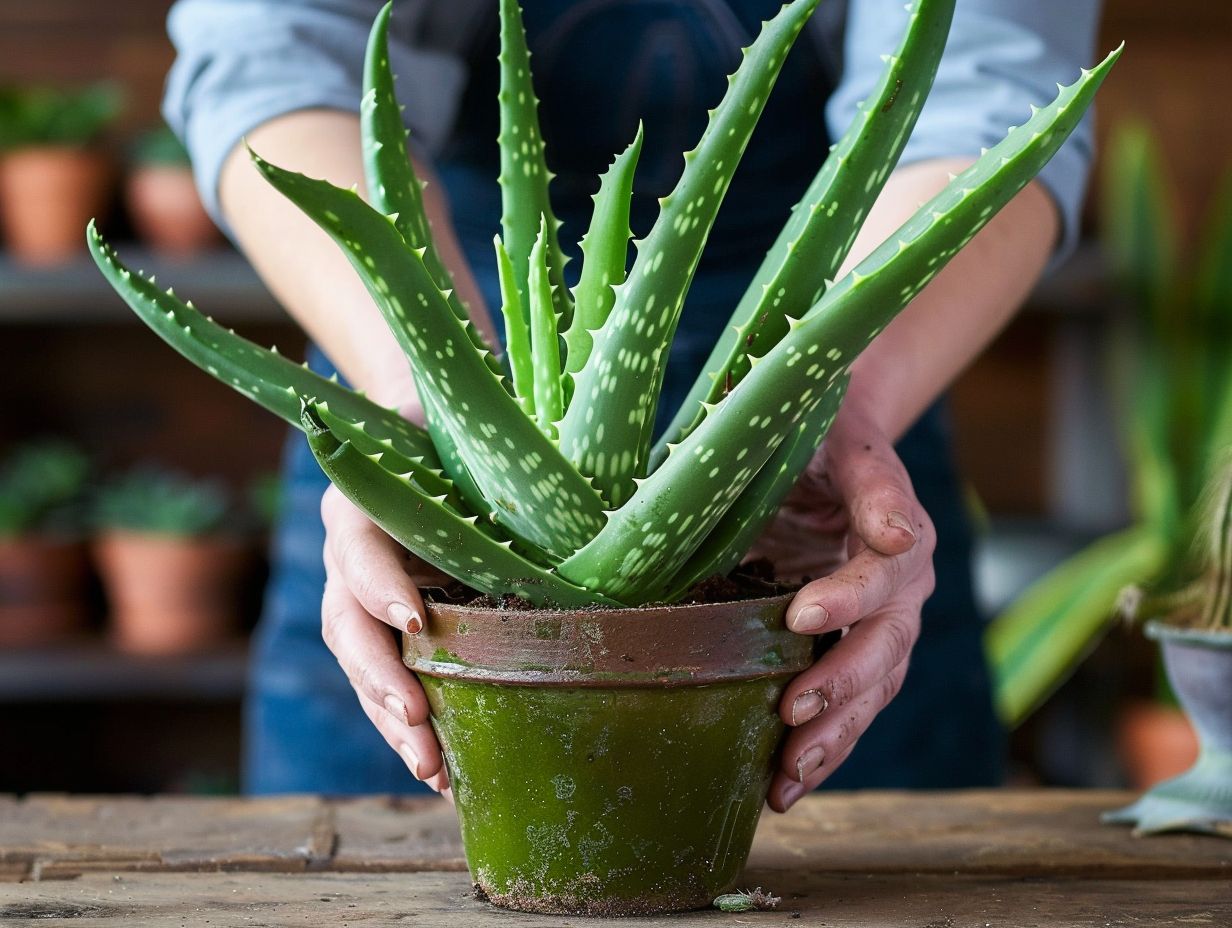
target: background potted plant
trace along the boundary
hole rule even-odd
[[[0,648],[48,644],[71,636],[84,628],[88,614],[86,594],[87,563],[82,533],[83,497],[90,471],[87,455],[66,442],[50,440],[20,446],[11,451],[0,471]]]
[[[503,233],[495,242],[508,341],[509,378],[467,317],[433,245],[410,159],[386,49],[389,7],[379,15],[369,43],[361,121],[369,206],[356,193],[280,169],[253,155],[258,170],[343,247],[407,355],[427,415],[426,429],[229,332],[122,264],[92,226],[87,236],[100,269],[143,320],[185,356],[304,431],[318,461],[336,485],[409,550],[487,597],[471,603],[434,602],[422,633],[404,638],[405,660],[424,682],[445,753],[471,871],[479,890],[501,906],[555,913],[631,914],[702,906],[732,884],[744,862],[770,779],[772,754],[782,729],[774,708],[787,679],[811,662],[813,643],[783,626],[787,597],[760,590],[744,601],[687,602],[698,581],[727,574],[739,563],[814,453],[838,409],[851,361],[971,237],[1038,172],[1078,122],[1117,55],[1116,51],[981,158],[842,280],[831,282],[904,145],[933,80],[953,10],[953,0],[922,0],[911,7],[906,35],[865,107],[826,161],[733,315],[732,326],[663,441],[650,441],[667,348],[717,209],[788,50],[817,3],[799,0],[784,7],[749,48],[629,269],[629,201],[641,133],[601,179],[577,288],[567,289],[520,12],[514,0],[502,0],[500,122]]]
[[[168,127],[160,126],[141,135],[133,147],[125,192],[128,211],[138,234],[156,252],[174,259],[185,260],[218,244],[219,233],[204,208],[197,192],[188,155],[180,141]]]
[[[121,94],[113,84],[96,84],[80,89],[69,90],[40,87],[0,89],[0,223],[8,249],[20,260],[43,264],[60,262],[80,251],[79,227],[92,216],[98,216],[107,203],[111,173],[111,162],[96,143],[121,110]]]
[[[1185,514],[1195,511],[1205,485],[1215,477],[1225,449],[1232,446],[1232,172],[1212,204],[1208,225],[1191,266],[1182,263],[1172,199],[1157,148],[1145,126],[1128,124],[1113,135],[1105,174],[1103,243],[1129,312],[1112,346],[1113,389],[1129,468],[1134,522],[1128,529],[1098,540],[1037,581],[989,626],[986,641],[1000,714],[1007,725],[1016,726],[1055,690],[1114,622],[1119,591],[1135,582],[1174,587],[1188,564],[1194,534]],[[1165,705],[1131,706],[1120,733],[1131,775],[1154,776],[1161,762],[1183,769],[1193,748],[1179,713]],[[1180,724],[1181,756],[1171,760],[1166,754],[1175,749]]]
[[[237,529],[229,495],[221,482],[195,479],[164,470],[141,467],[99,488],[95,505],[95,553],[108,601],[114,644],[125,651],[147,654],[182,654],[219,646],[234,634],[238,612],[237,589],[248,563],[249,549]]]
[[[1198,734],[1200,747],[1196,762],[1185,773],[1155,785],[1132,805],[1103,816],[1106,822],[1134,824],[1139,835],[1181,830],[1207,832],[1232,838],[1232,460],[1225,451],[1222,467],[1213,477],[1198,510],[1190,520],[1194,539],[1188,582],[1178,588],[1170,584],[1147,591],[1133,586],[1122,594],[1123,611],[1131,618],[1146,618],[1145,634],[1159,642],[1169,682]]]

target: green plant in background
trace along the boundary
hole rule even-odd
[[[577,288],[567,290],[520,10],[514,0],[501,0],[500,185],[503,201],[502,233],[496,241],[511,378],[471,324],[432,242],[385,49],[390,8],[378,15],[368,48],[361,119],[368,205],[353,191],[282,170],[252,155],[259,172],[329,234],[349,257],[407,356],[427,417],[427,430],[216,325],[152,281],[124,267],[92,226],[87,239],[100,269],[143,320],[193,362],[303,430],[322,468],[339,488],[411,552],[485,593],[518,595],[543,606],[631,605],[680,599],[698,580],[733,569],[772,516],[833,421],[853,359],[950,259],[1038,172],[1076,126],[1119,50],[1008,134],[844,278],[831,282],[901,152],[931,86],[953,12],[954,0],[922,0],[909,7],[907,34],[854,123],[837,143],[762,266],[731,322],[740,333],[723,340],[665,440],[652,447],[651,434],[667,354],[692,277],[724,194],[783,61],[818,0],[794,0],[766,24],[743,58],[652,228],[626,271],[632,177],[640,149],[640,134],[600,180]]]
[[[98,489],[94,509],[95,524],[101,529],[137,533],[195,537],[222,533],[229,528],[232,509],[230,496],[221,481],[196,479],[170,471],[151,467],[142,467],[114,479]]]
[[[82,501],[90,473],[89,456],[66,441],[49,439],[19,446],[11,452],[0,469],[0,538],[11,538],[35,534],[71,534],[81,530]]]
[[[131,159],[134,163],[146,165],[179,166],[190,166],[189,155],[183,144],[171,129],[164,124],[155,128],[150,129],[138,136],[131,149]]]
[[[1118,600],[1119,611],[1131,619],[1157,619],[1179,628],[1232,632],[1232,454],[1225,451],[1187,522],[1192,531],[1192,540],[1187,553],[1174,570],[1167,571],[1149,587],[1134,585],[1123,590]]]
[[[0,88],[0,149],[12,149],[31,146],[83,147],[94,142],[119,114],[123,104],[123,94],[115,84],[98,83],[78,89],[61,89],[49,87],[14,87]]]
[[[1099,540],[1036,582],[990,626],[986,640],[1002,719],[1014,726],[1036,708],[1066,677],[1115,619],[1118,594],[1131,583],[1176,589],[1187,566],[1195,529],[1191,515],[1232,441],[1232,173],[1212,209],[1208,232],[1199,247],[1196,267],[1180,263],[1174,212],[1157,149],[1145,127],[1129,124],[1113,136],[1102,199],[1104,244],[1133,316],[1114,347],[1115,389],[1130,471],[1134,524],[1125,530]]]

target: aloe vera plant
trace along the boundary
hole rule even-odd
[[[1149,132],[1141,125],[1126,125],[1113,138],[1103,194],[1105,247],[1131,312],[1125,336],[1116,342],[1116,393],[1130,472],[1134,522],[1129,528],[1100,539],[1038,580],[989,625],[986,642],[998,708],[1006,724],[1017,725],[1049,696],[1117,618],[1117,596],[1129,583],[1176,589],[1190,561],[1192,520],[1205,486],[1216,479],[1232,439],[1232,185],[1230,172],[1212,208],[1209,229],[1193,269],[1181,266],[1176,222],[1161,160]]]
[[[818,0],[787,3],[748,48],[653,226],[627,267],[630,203],[642,132],[601,179],[576,288],[568,290],[520,8],[514,0],[501,0],[500,115],[502,230],[495,243],[506,327],[509,377],[471,324],[432,242],[395,95],[386,44],[390,8],[376,18],[367,53],[361,127],[369,199],[252,158],[263,176],[335,240],[362,279],[407,357],[426,416],[425,429],[216,325],[153,281],[126,269],[92,226],[87,239],[100,269],[143,320],[190,360],[304,431],[321,466],[340,489],[413,553],[485,593],[519,595],[539,605],[632,605],[679,599],[697,580],[732,569],[767,523],[823,438],[843,395],[851,362],[891,319],[1039,171],[1078,123],[1119,52],[1114,52],[987,152],[849,274],[832,282],[904,146],[930,89],[952,17],[954,0],[922,0],[907,7],[905,36],[854,124],[835,146],[732,316],[732,327],[662,443],[652,446],[651,431],[670,344],[712,223],[788,51]]]

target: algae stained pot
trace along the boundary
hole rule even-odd
[[[599,915],[646,914],[703,907],[732,887],[747,857],[772,774],[775,753],[783,728],[776,709],[786,682],[813,660],[814,639],[788,632],[783,621],[789,596],[726,603],[570,612],[430,605],[424,632],[404,638],[404,660],[424,684],[448,766],[469,866],[477,891],[499,906],[534,912]]]

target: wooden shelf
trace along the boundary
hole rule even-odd
[[[63,264],[44,267],[23,265],[0,253],[0,324],[52,324],[56,325],[126,323],[136,318],[111,288],[87,254]],[[201,310],[228,324],[290,321],[241,254],[225,248],[182,262],[171,261],[135,246],[120,248],[121,257],[128,266],[155,274],[159,282],[172,287]]]
[[[146,657],[122,653],[101,642],[84,641],[52,647],[0,650],[0,704],[29,703],[126,701],[205,702],[238,701],[244,692],[247,656],[243,642],[207,653],[170,657]]]
[[[132,322],[135,318],[103,278],[87,254],[55,267],[33,267],[20,264],[0,253],[0,324],[99,324]],[[226,248],[183,262],[168,261],[136,246],[120,248],[124,263],[151,273],[202,310],[227,324],[289,322],[288,317],[240,254]],[[1098,316],[1113,310],[1105,262],[1096,244],[1085,241],[1065,263],[1039,285],[1029,304],[1034,311],[1067,315]]]

